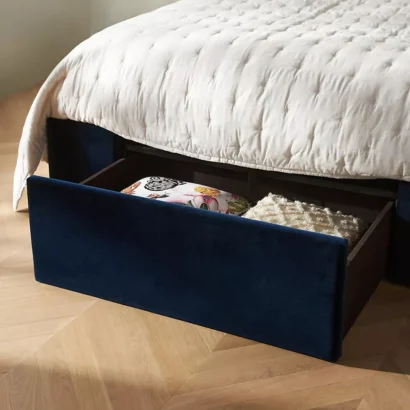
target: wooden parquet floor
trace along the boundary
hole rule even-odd
[[[0,390],[0,410],[265,410],[269,409],[286,410],[410,410],[410,290],[384,283],[380,287],[346,339],[343,357],[337,365],[141,311],[39,284],[34,282],[27,213],[13,214],[11,207],[12,178],[19,136],[26,113],[35,94],[34,90],[11,98],[0,104]],[[39,172],[46,175],[44,165]]]

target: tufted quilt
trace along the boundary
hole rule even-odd
[[[56,67],[42,87],[29,113],[22,136],[15,175],[14,204],[16,208],[27,178],[35,172],[46,145],[45,126],[47,116],[96,124],[129,139],[165,150],[203,159],[262,169],[339,178],[384,178],[410,180],[410,0],[182,0],[151,13],[128,20],[98,33],[78,46]]]

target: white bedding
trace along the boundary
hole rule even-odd
[[[262,169],[339,178],[388,178],[410,181],[410,0],[183,0],[151,13],[134,18],[102,31],[81,44],[58,65],[44,84],[29,113],[22,136],[15,175],[14,204],[16,208],[28,176],[34,173],[43,153],[46,141],[44,127],[47,116],[96,124],[129,139],[166,150],[203,159]]]

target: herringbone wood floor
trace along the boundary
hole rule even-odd
[[[18,140],[26,113],[36,90],[12,97],[0,105],[0,410],[160,410],[199,410],[212,409],[227,410],[306,409],[349,410],[410,409],[410,290],[383,283],[346,339],[344,358],[336,365],[163,317],[38,284],[34,281],[31,255],[27,213],[14,214],[11,209],[12,180]],[[39,173],[47,173],[44,165]]]

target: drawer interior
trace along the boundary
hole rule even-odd
[[[254,172],[246,168],[213,166],[213,164],[197,160],[181,161],[179,156],[162,157],[143,153],[133,153],[127,157],[118,161],[82,182],[82,184],[103,188],[119,192],[139,179],[149,176],[163,176],[210,186],[243,196],[254,203],[270,193],[282,195],[290,199],[304,201],[344,212],[362,218],[370,226],[376,219],[389,200],[384,197],[365,193],[345,191],[338,188],[317,186],[294,181],[277,179],[268,172]]]

